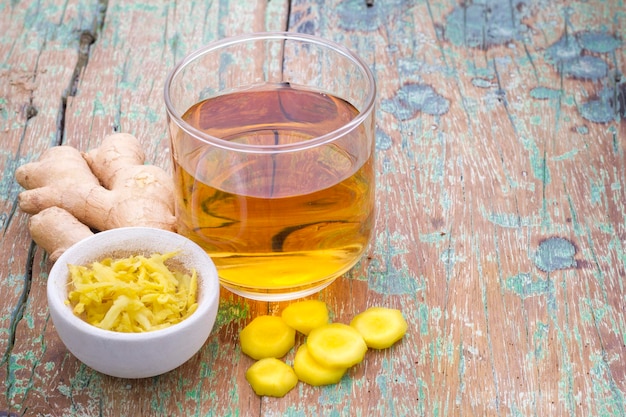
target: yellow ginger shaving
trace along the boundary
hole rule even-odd
[[[171,252],[166,254],[152,254],[149,258],[142,256],[134,256],[118,259],[107,258],[99,262],[94,262],[89,266],[68,265],[72,289],[69,293],[67,303],[73,306],[74,313],[89,323],[103,329],[121,332],[142,332],[161,329],[180,322],[192,314],[197,308],[197,275],[194,269],[191,275],[171,270],[164,264],[167,260],[175,256],[178,252]]]

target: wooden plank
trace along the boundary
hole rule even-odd
[[[47,148],[57,143],[57,128],[63,105],[62,101],[71,82],[78,55],[78,37],[88,21],[82,13],[84,3],[74,2],[66,5],[50,3],[46,8],[36,3],[1,4],[0,22],[3,32],[0,38],[0,112],[1,116],[0,141],[3,147],[0,160],[2,207],[2,235],[0,242],[0,255],[3,266],[0,270],[1,297],[0,310],[0,379],[4,383],[0,400],[0,411],[20,409],[27,392],[41,391],[41,387],[33,387],[31,378],[46,348],[40,336],[47,323],[46,294],[37,289],[46,283],[40,253],[35,263],[35,248],[31,244],[27,228],[27,217],[17,209],[16,199],[20,188],[14,179],[14,171],[19,165],[36,158]],[[24,343],[29,346],[23,350]]]

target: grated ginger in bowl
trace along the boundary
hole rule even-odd
[[[165,263],[176,255],[177,251],[164,254],[155,253],[148,257],[139,255],[116,259],[108,258],[87,266],[69,265],[71,290],[66,303],[72,306],[75,314],[96,327],[119,332],[143,332],[162,329],[182,321],[193,313],[197,308],[197,274],[195,270],[191,270],[191,275],[175,270],[171,270]]]

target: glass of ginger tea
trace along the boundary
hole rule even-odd
[[[204,248],[216,264],[221,283],[228,290],[251,299],[277,301],[299,298],[317,292],[353,267],[365,251],[372,234],[375,218],[375,82],[372,73],[360,58],[340,45],[314,36],[284,32],[267,32],[222,39],[192,53],[173,69],[166,80],[165,97],[175,178],[178,231]]]

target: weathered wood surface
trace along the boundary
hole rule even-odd
[[[300,0],[186,2],[101,0],[0,1],[0,194],[2,201],[0,255],[0,415],[136,416],[141,415],[321,415],[626,416],[626,96],[625,69],[626,9],[622,0],[552,1],[527,0],[470,2],[414,0],[377,0],[368,8],[365,0],[319,2]],[[379,89],[377,143],[379,192],[376,235],[367,255],[357,267],[318,296],[330,304],[335,320],[345,322],[369,305],[379,304],[402,308],[411,327],[405,339],[389,351],[369,352],[366,361],[349,372],[339,385],[317,388],[300,385],[283,399],[257,398],[243,377],[252,360],[242,355],[236,341],[239,329],[256,314],[279,312],[284,304],[251,302],[223,291],[218,322],[204,349],[181,369],[148,380],[122,380],[101,375],[80,364],[60,343],[46,310],[45,287],[49,263],[27,234],[27,217],[15,205],[20,188],[13,179],[14,169],[58,143],[89,149],[112,131],[131,132],[144,141],[150,161],[170,169],[162,90],[166,72],[190,50],[223,36],[251,31],[284,29],[321,35],[344,44],[359,53],[375,72]]]

